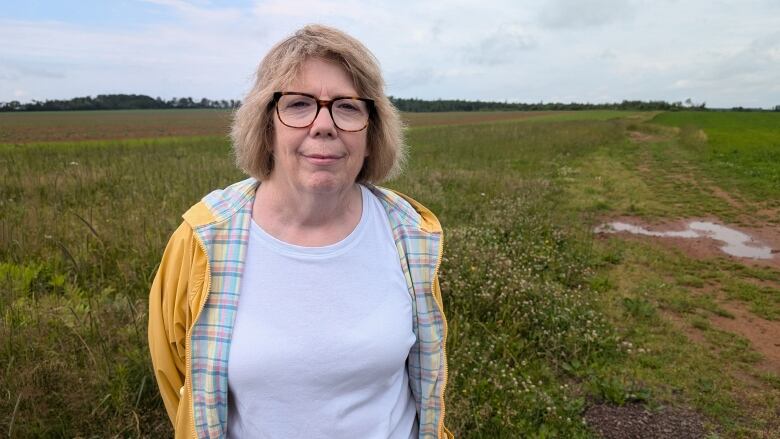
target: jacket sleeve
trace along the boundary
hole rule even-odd
[[[148,342],[154,372],[164,404],[171,421],[175,425],[180,397],[180,390],[184,384],[186,361],[186,334],[190,319],[188,292],[193,254],[193,233],[188,224],[182,223],[169,240],[151,288],[149,302]]]

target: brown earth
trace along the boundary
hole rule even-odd
[[[725,300],[718,295],[717,287],[707,286],[706,292],[718,298],[717,304],[733,315],[733,318],[716,315],[710,315],[710,321],[716,328],[742,336],[750,342],[753,349],[761,354],[764,359],[755,366],[760,370],[780,374],[780,321],[767,320],[753,314],[738,303]],[[698,238],[653,237],[621,232],[618,235],[625,239],[639,240],[645,242],[650,241],[665,248],[680,251],[688,257],[701,260],[724,258],[751,266],[760,266],[780,270],[780,252],[775,252],[769,260],[736,257],[726,254],[720,248],[723,243],[706,237]],[[715,218],[701,218],[649,223],[634,217],[616,217],[608,220],[630,223],[652,231],[663,231],[684,230],[688,222],[694,220],[709,221],[719,223]],[[760,227],[738,227],[726,224],[724,225],[743,232],[769,246],[774,250],[780,249],[780,228],[768,225]],[[685,331],[691,340],[701,344],[706,342],[696,331],[686,330],[687,325],[681,319],[665,316]],[[777,288],[777,282],[754,280],[755,284]]]
[[[233,113],[228,110],[196,109],[174,109],[172,110],[133,110],[0,113],[0,143],[21,144],[35,142],[64,141],[102,140],[180,136],[228,136]],[[428,113],[402,113],[403,121],[410,127],[441,125],[456,125],[500,121],[519,120],[565,113],[561,111],[503,111],[499,112],[450,112]]]
[[[756,206],[752,203],[736,196],[728,192],[711,182],[702,179],[698,179],[688,175],[678,175],[677,178],[717,198],[739,213],[737,216],[742,223],[748,224],[768,222],[775,223],[780,222],[780,208],[765,205],[761,206]]]
[[[500,121],[521,120],[543,116],[547,116],[566,113],[562,111],[511,111],[505,112],[446,112],[424,113],[402,113],[402,118],[405,124],[412,127],[444,125],[457,125]]]
[[[763,360],[756,365],[758,369],[780,375],[780,321],[766,320],[751,313],[735,303],[728,302],[719,304],[735,317],[731,318],[717,315],[710,316],[711,323],[719,329],[740,335],[750,341],[753,348],[762,354]]]
[[[755,364],[756,369],[761,371],[780,374],[780,322],[764,319],[751,313],[738,304],[727,302],[719,302],[719,306],[734,316],[733,318],[717,315],[711,315],[709,321],[717,329],[742,336],[749,341],[753,349],[762,355],[762,359]],[[687,338],[701,345],[706,345],[707,343],[702,331],[693,327],[681,317],[674,312],[661,312],[664,318],[685,334]],[[749,377],[742,377],[742,381],[749,380]]]
[[[706,344],[706,340],[703,334],[703,332],[693,327],[679,315],[669,310],[661,310],[661,314],[665,320],[670,321],[674,327],[683,332],[687,338],[701,345]]]
[[[669,140],[668,136],[659,135],[646,133],[638,131],[627,131],[629,140],[635,143],[639,143],[658,142],[662,141]]]
[[[105,140],[178,136],[227,136],[233,112],[227,110],[189,109],[187,110],[137,110],[91,111],[35,112],[4,113],[0,114],[0,143],[20,143],[62,141]]]

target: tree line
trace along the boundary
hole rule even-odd
[[[453,100],[427,100],[412,98],[399,98],[391,96],[389,98],[400,111],[407,112],[487,111],[533,111],[596,110],[667,111],[690,110],[707,111],[706,102],[696,103],[689,99],[677,102],[630,100],[624,100],[618,103],[558,103],[554,102],[524,103],[487,101]],[[242,103],[238,100],[212,100],[205,98],[195,100],[189,97],[164,99],[134,94],[108,94],[104,95],[80,97],[67,100],[50,100],[40,101],[34,100],[30,103],[22,103],[18,101],[0,102],[0,112],[21,111],[108,110],[131,109],[193,109],[200,108],[223,109],[235,109]],[[733,111],[764,111],[756,108],[733,107]],[[780,111],[780,105],[774,107],[772,111]]]
[[[131,109],[191,109],[198,108],[229,109],[236,108],[242,103],[238,100],[212,100],[205,98],[194,100],[190,97],[176,98],[165,100],[159,97],[155,98],[146,95],[128,94],[107,94],[103,95],[81,97],[65,100],[50,100],[40,101],[34,100],[30,103],[22,103],[18,101],[0,102],[0,111],[56,111],[79,110],[108,110]]]
[[[539,111],[614,110],[663,110],[667,111],[682,110],[706,110],[706,103],[698,104],[678,102],[629,100],[624,100],[619,103],[560,103],[556,102],[522,103],[484,101],[452,100],[430,100],[395,98],[391,96],[391,100],[400,111],[413,112],[471,111]]]

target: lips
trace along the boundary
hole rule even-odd
[[[319,165],[324,165],[331,164],[339,160],[344,157],[343,155],[327,154],[302,154],[305,159],[311,163]]]

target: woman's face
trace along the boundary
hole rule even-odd
[[[286,126],[279,120],[278,115],[274,116],[275,137],[273,150],[274,158],[274,166],[269,178],[288,183],[298,190],[309,192],[330,193],[346,189],[353,185],[367,155],[367,128],[357,132],[345,132],[336,127],[327,108],[323,107],[312,124],[304,128],[294,128]],[[305,61],[297,78],[287,89],[281,91],[307,93],[321,100],[329,100],[335,97],[358,96],[351,78],[339,64],[315,58]]]

